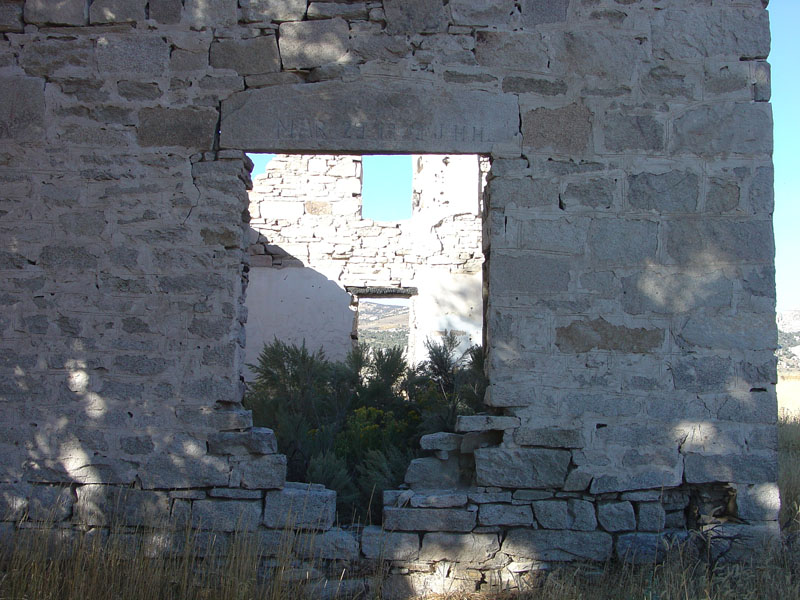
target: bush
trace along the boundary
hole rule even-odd
[[[253,411],[254,425],[274,428],[280,452],[287,455],[289,480],[323,484],[336,491],[340,517],[366,520],[380,514],[383,490],[397,487],[403,480],[407,465],[418,453],[420,435],[436,431],[453,431],[457,414],[473,414],[479,407],[487,384],[483,372],[483,350],[475,345],[461,357],[456,357],[457,337],[447,332],[440,342],[427,341],[428,359],[414,368],[408,365],[400,348],[373,349],[357,344],[342,363],[328,361],[322,350],[310,353],[304,343],[299,347],[276,340],[262,348],[257,365],[250,365],[256,376],[244,400],[245,407]]]

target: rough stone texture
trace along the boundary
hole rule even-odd
[[[467,432],[516,429],[520,424],[519,419],[512,417],[473,415],[469,416],[458,416],[456,422],[456,431],[463,433]]]
[[[245,488],[256,489],[278,489],[283,487],[286,475],[286,456],[277,454],[275,455],[268,455],[244,461],[238,466],[241,477],[241,486]]]
[[[737,513],[739,518],[749,521],[773,521],[777,519],[780,508],[780,494],[777,484],[772,482],[766,483],[749,485],[745,484],[733,484],[737,491],[736,496]]]
[[[364,528],[361,539],[361,549],[365,557],[372,559],[377,559],[407,561],[415,561],[419,558],[420,540],[417,533],[399,533],[387,532],[377,526],[369,526]]]
[[[273,431],[267,428],[251,428],[246,432],[226,432],[214,433],[209,436],[208,443],[209,453],[219,455],[245,455],[249,454],[260,455],[273,454],[277,453],[277,441]]]
[[[239,0],[239,4],[242,9],[243,16],[246,21],[301,21],[306,11],[307,0]]]
[[[89,19],[92,24],[99,23],[111,23],[144,21],[146,14],[146,0],[95,0],[91,5],[89,9]]]
[[[41,79],[22,77],[1,77],[0,82],[0,125],[0,140],[7,139],[14,139],[22,142],[35,140],[43,135],[45,104],[44,83]]]
[[[514,529],[509,532],[502,545],[501,551],[511,556],[514,560],[565,561],[580,559],[600,561],[606,560],[611,555],[613,542],[611,535],[604,532],[584,532],[574,531]]]
[[[522,119],[522,130],[526,146],[538,151],[545,150],[562,153],[573,154],[580,154],[585,152],[590,140],[592,128],[590,111],[586,107],[576,104],[556,109],[538,108],[523,114]]]
[[[597,514],[597,518],[599,523],[602,528],[609,532],[626,531],[634,530],[636,527],[636,519],[634,513],[633,507],[630,502],[603,502],[598,505]]]
[[[497,525],[506,526],[530,526],[533,522],[533,513],[530,506],[522,505],[517,506],[508,504],[481,504],[479,508],[478,523],[482,526],[493,526]]]
[[[277,529],[294,528],[327,530],[332,527],[336,516],[336,493],[319,485],[296,483],[287,483],[283,490],[266,492],[264,501],[263,522],[267,527]]]
[[[1,3],[0,90],[0,260],[0,480],[30,491],[28,511],[55,501],[66,538],[80,519],[107,522],[113,511],[105,499],[129,489],[142,504],[172,502],[170,518],[185,523],[203,515],[229,529],[243,507],[260,537],[273,543],[278,532],[261,525],[261,496],[284,485],[285,461],[277,455],[208,453],[217,433],[246,431],[253,423],[241,408],[249,258],[248,193],[250,164],[242,151],[354,153],[486,153],[493,161],[483,213],[488,401],[498,416],[519,419],[521,432],[544,428],[581,431],[582,447],[562,436],[559,447],[518,447],[512,430],[468,433],[458,450],[474,449],[478,483],[493,486],[477,494],[512,494],[511,507],[536,502],[567,502],[567,526],[579,531],[493,525],[515,563],[609,557],[612,535],[591,530],[590,508],[608,502],[637,503],[640,529],[661,521],[647,502],[663,504],[665,526],[697,526],[683,515],[690,497],[710,493],[697,510],[710,510],[718,492],[736,485],[738,522],[713,529],[711,560],[747,557],[747,546],[775,537],[775,443],[772,117],[769,105],[768,16],[761,2],[449,1],[332,2],[324,9],[293,0],[133,0],[26,0]],[[480,509],[474,508],[387,508],[387,521],[398,520],[413,535],[431,528],[473,535]],[[424,563],[404,565],[413,591],[469,590],[493,575],[448,567],[444,574]],[[349,533],[331,529],[320,536],[324,560],[357,559],[358,543]],[[633,545],[659,556],[657,533],[616,534],[618,555]],[[329,227],[313,230],[305,247],[336,253],[337,230]],[[237,45],[268,45],[283,38],[284,63],[278,66],[272,46],[265,59],[237,52]],[[258,217],[264,230],[289,234],[292,227],[277,209]],[[317,219],[334,218],[333,206],[315,195],[302,210]],[[447,222],[454,235],[475,217]],[[618,497],[621,492],[662,492],[661,496]],[[389,227],[363,238],[386,238]],[[134,504],[121,518],[136,520]]]
[[[80,26],[88,23],[88,5],[86,0],[25,0],[24,17],[26,22],[41,25],[73,25]]]
[[[139,142],[144,146],[181,146],[195,150],[206,150],[210,148],[213,141],[217,117],[216,111],[205,109],[188,109],[154,108],[152,109],[143,109],[140,113],[137,133]]]
[[[515,101],[509,98],[491,102],[488,93],[476,91],[452,91],[445,87],[432,96],[426,87],[410,83],[401,84],[369,82],[354,84],[332,81],[314,85],[313,92],[305,85],[271,87],[237,93],[223,103],[221,143],[223,147],[245,147],[260,150],[314,150],[334,147],[341,151],[356,151],[367,152],[380,149],[399,152],[412,152],[417,148],[447,148],[449,152],[484,152],[501,143],[513,143],[518,133],[518,109]],[[276,120],[255,122],[246,115],[268,111],[282,116]],[[364,114],[374,115],[368,122],[363,119]]]
[[[423,561],[437,562],[443,560],[475,565],[484,563],[492,559],[500,549],[500,545],[496,534],[490,534],[428,533],[423,536],[419,559]]]
[[[331,20],[284,23],[279,28],[280,40],[279,44],[281,61],[285,69],[299,69],[316,67],[340,60],[344,57],[348,49],[349,32],[347,22],[343,19],[329,19]]]
[[[222,40],[211,44],[210,59],[211,66],[222,69],[232,69],[240,74],[247,75],[276,72],[280,71],[280,58],[275,36],[261,36],[255,38],[240,40]]]
[[[660,502],[644,502],[636,504],[636,511],[637,529],[641,531],[652,531],[659,532],[664,529],[666,516],[663,506]]]
[[[670,546],[669,540],[660,534],[648,533],[627,533],[619,536],[616,541],[616,554],[618,559],[627,562],[635,564],[652,564],[658,562],[663,558]]]
[[[542,500],[533,503],[537,523],[544,529],[569,529],[569,520],[567,506],[567,502],[563,500]]]
[[[470,532],[475,526],[477,511],[461,509],[402,508],[394,508],[386,507],[383,514],[383,526],[386,531],[443,531]]]
[[[571,453],[562,450],[540,449],[513,449],[492,448],[475,450],[476,479],[479,485],[519,488],[536,488],[559,487],[564,484]]]
[[[167,494],[163,492],[128,490],[111,486],[99,485],[86,485],[78,488],[75,509],[75,521],[86,526],[106,526],[110,525],[121,526],[148,527],[166,524],[169,517],[169,503]]]

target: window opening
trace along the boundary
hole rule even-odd
[[[250,193],[249,267],[247,297],[246,364],[254,364],[263,345],[277,339],[297,346],[304,342],[311,352],[323,347],[328,359],[342,360],[356,340],[405,347],[410,364],[427,359],[425,340],[439,340],[447,331],[454,332],[462,342],[459,351],[481,342],[483,325],[482,278],[482,192],[489,166],[488,161],[475,155],[409,155],[371,158],[400,158],[409,168],[403,202],[411,217],[405,220],[384,220],[385,213],[369,219],[361,201],[367,190],[370,156],[348,155],[275,154],[254,156],[253,187]],[[388,178],[379,178],[384,193],[393,186]]]

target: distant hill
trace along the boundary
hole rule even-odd
[[[407,306],[397,306],[380,304],[361,299],[359,305],[358,322],[359,342],[367,342],[371,347],[384,348],[394,346],[407,347],[409,331],[409,310]]]
[[[777,314],[778,334],[778,349],[776,353],[778,360],[778,372],[783,375],[788,374],[800,374],[800,311],[784,311]]]

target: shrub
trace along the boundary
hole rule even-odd
[[[380,511],[382,490],[399,486],[403,480],[407,464],[418,454],[419,436],[435,431],[453,431],[457,414],[473,414],[480,405],[486,385],[483,369],[483,353],[480,347],[472,347],[461,357],[456,356],[457,337],[447,332],[440,342],[427,341],[428,359],[416,367],[408,366],[401,348],[371,349],[362,344],[356,345],[343,362],[330,362],[322,350],[310,353],[304,343],[299,347],[276,340],[262,349],[256,365],[251,365],[256,377],[245,398],[244,406],[252,410],[255,425],[270,427],[275,430],[280,452],[287,455],[289,480],[319,483],[337,491],[338,510],[345,519],[367,517],[370,504],[375,517]]]

